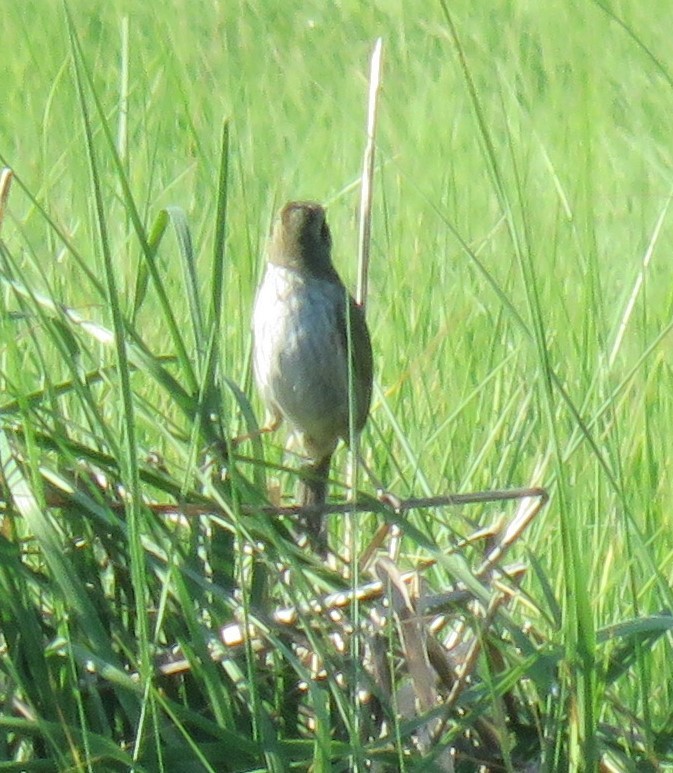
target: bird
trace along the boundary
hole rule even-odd
[[[298,505],[312,508],[313,514],[300,520],[307,537],[321,552],[326,550],[325,524],[320,509],[325,503],[332,456],[340,440],[349,443],[353,432],[359,436],[367,420],[371,402],[373,373],[372,346],[364,310],[347,291],[332,262],[332,240],[324,208],[318,202],[292,201],[282,207],[273,226],[266,253],[266,268],[256,294],[252,318],[254,372],[257,386],[271,419],[268,429],[275,429],[284,420],[299,441],[308,460],[300,471],[296,500]]]

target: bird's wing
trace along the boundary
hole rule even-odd
[[[348,303],[340,304],[338,326],[343,338],[344,349],[348,352],[349,342],[348,330],[350,325],[351,364],[356,413],[355,418],[355,428],[358,432],[362,430],[368,414],[371,400],[373,372],[373,358],[371,341],[365,318],[364,309],[356,303],[352,297],[348,295]]]

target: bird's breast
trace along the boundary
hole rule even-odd
[[[302,438],[309,454],[317,456],[332,451],[339,437],[348,432],[348,369],[343,333],[338,326],[346,300],[345,289],[340,283],[302,274],[292,269],[269,264],[257,295],[253,316],[254,354],[255,375],[264,399],[271,408],[285,418]]]

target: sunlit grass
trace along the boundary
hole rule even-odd
[[[375,350],[376,391],[362,450],[386,485],[402,497],[540,483],[553,497],[516,550],[532,566],[523,588],[542,611],[515,604],[510,614],[537,627],[555,667],[545,705],[546,769],[580,766],[591,749],[606,750],[599,723],[623,729],[633,721],[641,738],[623,756],[664,760],[670,756],[671,654],[664,616],[634,640],[643,619],[672,608],[670,543],[672,394],[669,331],[673,298],[669,262],[673,87],[666,60],[671,11],[621,8],[618,22],[596,3],[544,7],[516,1],[495,9],[451,2],[456,38],[441,3],[421,11],[384,4],[241,5],[175,2],[157,15],[152,5],[71,3],[74,43],[60,4],[9,2],[3,20],[5,47],[0,73],[5,84],[0,121],[0,159],[17,173],[3,229],[2,432],[0,451],[11,492],[21,503],[5,515],[2,588],[13,609],[3,619],[3,691],[12,683],[32,710],[4,717],[5,725],[38,717],[27,733],[52,740],[3,749],[15,763],[60,748],[53,765],[96,769],[97,755],[154,770],[182,763],[239,770],[348,759],[347,743],[360,765],[370,752],[354,731],[356,711],[334,685],[307,698],[316,716],[315,747],[276,722],[292,680],[309,674],[276,631],[275,688],[260,682],[254,652],[231,664],[224,683],[208,652],[235,607],[251,615],[334,588],[336,579],[304,565],[280,524],[238,509],[262,501],[267,481],[293,491],[282,433],[238,448],[242,457],[266,458],[269,468],[241,459],[224,484],[205,460],[226,466],[231,438],[250,429],[259,406],[249,378],[250,310],[271,216],[284,200],[307,197],[328,203],[338,268],[354,282],[358,191],[364,135],[367,61],[375,37],[384,38],[384,72],[378,140],[369,320]],[[114,720],[141,728],[131,747],[120,749],[102,708],[73,693],[71,705],[60,707],[51,684],[78,675],[93,655],[110,665],[109,681],[122,709]],[[462,517],[487,525],[498,513],[490,508],[413,514],[408,521],[426,536],[403,539],[404,566],[470,530]],[[224,514],[209,527],[182,530],[142,508],[143,495],[170,502],[216,502]],[[152,653],[177,644],[189,662],[194,684],[175,696],[150,680]],[[45,509],[47,479],[60,490],[81,474],[78,511]],[[104,470],[137,504],[124,514],[87,475],[89,466]],[[233,561],[251,540],[270,545],[260,566]],[[278,589],[276,560],[294,565],[297,585]],[[17,641],[25,641],[31,677],[14,672]],[[444,565],[430,573],[436,589],[449,587],[451,569]],[[59,591],[40,601],[40,586],[47,576]],[[205,737],[225,746],[200,750],[196,725]],[[235,603],[228,593],[243,578],[250,581]],[[229,743],[241,752],[223,764],[220,750]],[[362,517],[363,538],[382,520]],[[132,686],[124,669],[129,662],[141,678]],[[344,481],[343,453],[331,476]],[[168,747],[162,726],[169,715],[173,724]],[[191,687],[203,702],[188,707]],[[344,529],[332,515],[333,536]]]

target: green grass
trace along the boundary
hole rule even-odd
[[[0,161],[16,173],[2,234],[0,336],[0,446],[5,506],[0,536],[0,770],[328,770],[447,769],[445,749],[456,748],[456,770],[475,770],[465,729],[480,740],[471,752],[509,771],[535,759],[543,770],[592,769],[601,761],[617,770],[648,770],[673,761],[671,534],[673,390],[670,331],[673,309],[671,198],[673,74],[667,59],[673,10],[623,3],[432,3],[324,4],[171,2],[158,13],[151,4],[84,2],[54,3],[9,1],[4,8]],[[293,546],[285,521],[259,512],[269,482],[292,494],[294,462],[283,456],[284,432],[231,449],[229,441],[263,416],[250,379],[250,311],[272,213],[287,199],[312,198],[328,204],[338,267],[353,287],[369,54],[378,35],[384,42],[368,318],[375,350],[376,395],[361,447],[390,490],[403,497],[534,484],[547,486],[552,498],[513,551],[529,567],[521,593],[487,625],[464,610],[452,610],[485,644],[457,711],[423,706],[403,716],[404,689],[418,687],[404,623],[391,618],[379,633],[395,683],[379,695],[388,735],[353,697],[370,673],[362,655],[376,637],[370,630],[337,653],[322,626],[303,616],[296,630],[327,663],[329,679],[316,683],[287,630],[270,619],[273,611],[350,584]],[[405,571],[424,557],[441,559],[427,574],[428,595],[446,591],[481,561],[478,551],[448,557],[453,540],[500,516],[495,506],[411,512],[398,565]],[[248,620],[264,631],[270,652],[262,659],[251,642],[231,656],[221,643],[221,627]],[[147,502],[202,504],[214,514],[180,520],[149,510]],[[430,748],[408,741],[434,710],[444,722]],[[387,514],[357,515],[362,548]],[[373,601],[343,614],[366,629]],[[337,483],[345,480],[345,452],[331,471]],[[345,519],[331,518],[332,540],[343,537]],[[279,576],[277,565],[292,566],[292,583]]]

